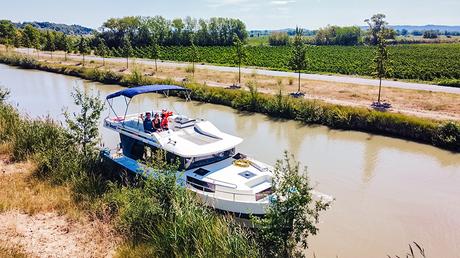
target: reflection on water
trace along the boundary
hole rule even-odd
[[[249,154],[272,165],[287,150],[308,167],[309,174],[314,184],[318,184],[318,190],[334,196],[336,200],[331,209],[323,214],[319,235],[311,239],[311,249],[320,257],[384,257],[388,254],[404,254],[407,250],[407,244],[416,241],[436,257],[456,257],[460,251],[460,169],[460,155],[429,146],[408,141],[356,132],[332,130],[322,126],[305,126],[296,122],[270,118],[264,115],[239,112],[226,107],[181,100],[160,95],[148,94],[134,98],[129,111],[136,112],[167,107],[176,112],[192,117],[208,119],[225,132],[239,136],[246,140],[239,146],[239,151]],[[34,117],[48,114],[54,118],[62,120],[62,110],[66,105],[71,112],[78,110],[73,106],[70,94],[73,87],[82,87],[86,92],[95,91],[104,96],[121,88],[117,86],[92,83],[70,77],[42,72],[16,69],[0,64],[0,83],[11,89],[11,102],[18,103],[20,111]],[[118,142],[118,135],[106,129],[102,129],[103,142],[113,148]],[[118,115],[123,112],[124,102],[114,102]]]

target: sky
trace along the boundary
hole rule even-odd
[[[352,0],[161,0],[62,0],[19,0],[14,1],[6,1],[0,4],[0,19],[8,19],[16,22],[21,21],[46,21],[69,24],[77,24],[93,28],[99,28],[105,20],[112,17],[135,16],[152,16],[159,15],[169,18],[173,18],[191,16],[196,18],[223,17],[239,18],[246,23],[248,29],[275,29],[292,28],[297,26],[309,29],[315,29],[329,25],[365,25],[363,21],[376,13],[383,13],[387,15],[387,21],[393,25],[424,25],[428,24],[445,25],[460,25],[460,0],[368,0],[364,1]]]

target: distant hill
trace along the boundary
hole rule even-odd
[[[456,26],[436,25],[426,25],[422,26],[404,25],[397,25],[393,26],[390,26],[396,30],[401,30],[405,29],[409,31],[409,32],[416,31],[420,31],[435,30],[453,32],[460,32],[460,26]]]
[[[427,31],[431,30],[443,32],[447,31],[448,32],[460,32],[460,26],[437,25],[424,25],[420,26],[414,25],[390,25],[391,28],[401,31],[401,30],[406,29],[410,33],[417,31]],[[295,35],[295,29],[291,28],[285,28],[287,29],[271,30],[250,30],[248,34],[252,37],[263,36],[267,36],[274,32],[286,32],[290,35]],[[314,35],[317,30],[312,30],[304,29],[304,35]],[[363,30],[367,30],[369,26],[360,26]]]
[[[86,35],[90,34],[95,30],[90,28],[89,28],[78,25],[74,25],[60,24],[49,22],[23,22],[21,23],[15,23],[15,26],[19,28],[23,28],[28,24],[30,24],[35,27],[40,29],[44,29],[53,30],[65,33],[65,34],[74,35]]]

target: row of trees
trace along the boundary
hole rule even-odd
[[[248,36],[245,25],[240,19],[224,18],[196,19],[189,17],[182,19],[179,18],[171,20],[166,19],[162,16],[148,17],[131,16],[122,18],[112,18],[103,23],[101,30],[103,31],[95,36],[105,40],[106,44],[110,47],[121,47],[125,37],[128,37],[133,47],[142,47],[149,46],[156,43],[160,45],[177,45],[190,46],[192,43],[200,46],[229,46],[233,44],[233,35],[237,35],[243,42]]]

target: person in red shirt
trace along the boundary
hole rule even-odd
[[[169,112],[166,110],[162,110],[161,119],[162,117],[161,123],[161,127],[163,130],[167,130],[169,129],[168,126],[168,117],[172,115],[173,113],[174,112]]]

